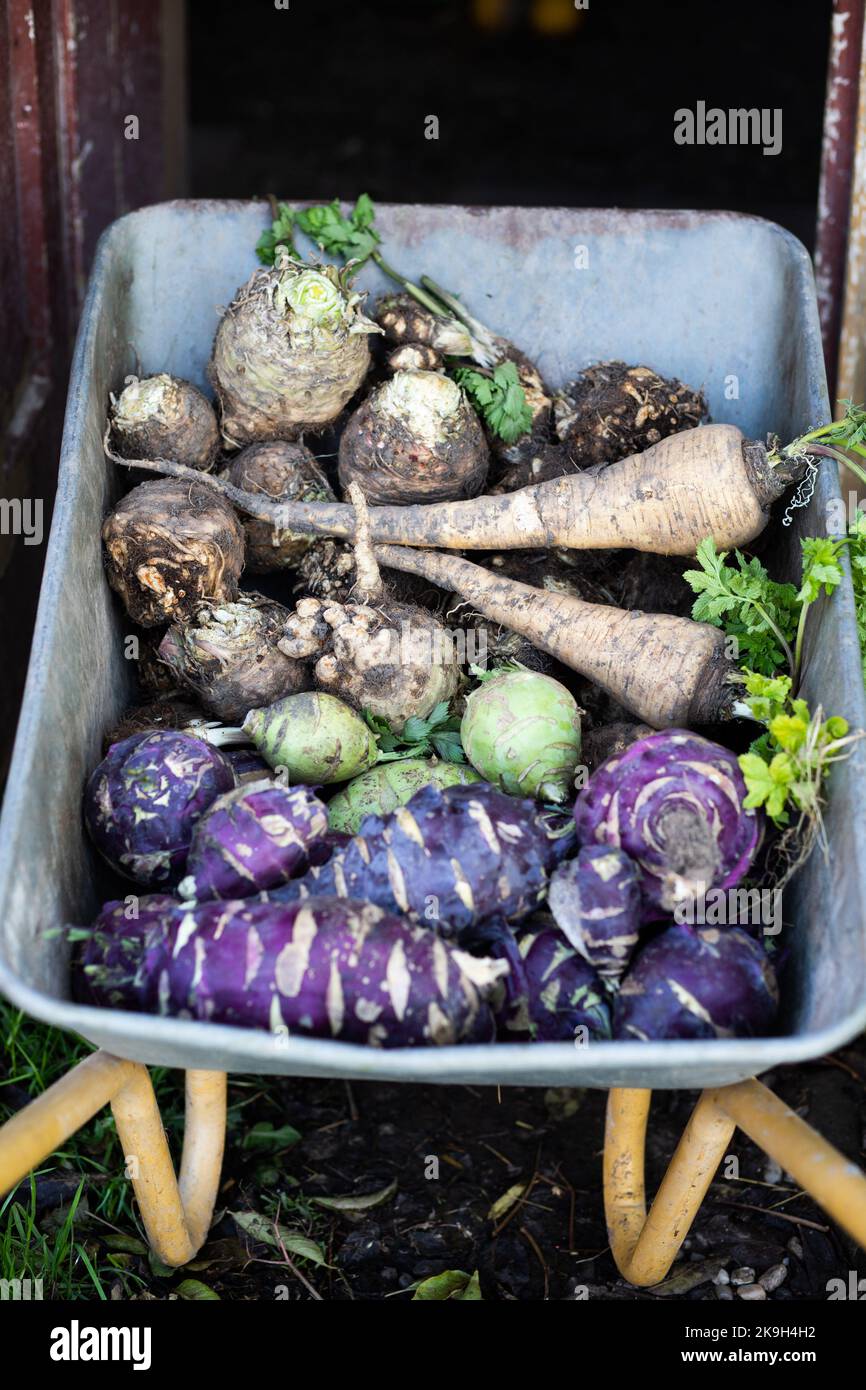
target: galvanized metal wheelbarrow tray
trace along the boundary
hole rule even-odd
[[[93,856],[81,828],[80,799],[84,778],[99,758],[101,736],[133,696],[134,666],[122,653],[126,623],[103,578],[99,523],[127,482],[103,457],[102,437],[107,399],[130,371],[167,371],[202,384],[219,311],[254,268],[253,246],[269,215],[263,204],[180,202],[151,207],[118,220],[101,237],[72,367],[57,496],[27,685],[0,828],[0,991],[29,1014],[83,1036],[103,1050],[0,1134],[0,1177],[11,1181],[111,1097],[128,1142],[153,1151],[138,1193],[146,1223],[165,1258],[180,1262],[207,1232],[207,1192],[215,1186],[221,1148],[219,1119],[226,1071],[422,1081],[614,1087],[608,1155],[612,1238],[621,1267],[642,1283],[660,1275],[688,1228],[677,1192],[695,1208],[737,1121],[797,1173],[797,1148],[825,1174],[819,1184],[801,1165],[800,1179],[866,1242],[866,1181],[755,1082],[735,1085],[776,1064],[822,1055],[845,1043],[866,1026],[866,861],[857,841],[866,825],[866,747],[835,768],[826,819],[830,858],[814,852],[786,894],[784,943],[792,952],[780,1035],[758,1040],[476,1046],[391,1051],[85,1007],[68,998],[68,950],[52,927],[91,919],[97,907]],[[464,297],[471,310],[534,357],[550,384],[559,385],[592,361],[624,357],[705,387],[714,419],[735,423],[748,435],[793,437],[829,415],[812,272],[805,249],[785,230],[761,220],[732,214],[392,205],[377,211],[390,259],[410,275],[428,273]],[[866,728],[866,710],[851,586],[848,581],[812,615],[806,636],[803,690],[809,701]],[[643,1223],[636,1153],[651,1088],[728,1088],[705,1095],[694,1121],[709,1145],[702,1160],[707,1181],[695,1183],[695,1133],[669,1172],[670,1192],[659,1196],[643,1246],[646,1268],[632,1251]],[[155,1196],[170,1170],[145,1072],[133,1063],[187,1068],[191,1080],[187,1162],[169,1208]],[[799,536],[824,532],[828,505],[839,499],[836,465],[823,463],[812,500],[779,535],[773,558],[780,574],[798,575]],[[360,284],[377,293],[388,284],[376,270],[365,270]],[[673,1245],[662,1214],[674,1200],[679,1232]]]

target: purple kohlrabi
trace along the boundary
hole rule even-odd
[[[216,747],[187,734],[169,730],[138,733],[113,745],[88,780],[84,798],[84,812],[87,828],[96,847],[108,862],[125,876],[150,886],[172,885],[183,873],[195,823],[212,802],[235,785],[233,771]]]
[[[749,869],[758,846],[761,826],[760,812],[745,809],[746,789],[735,755],[720,745],[684,730],[667,730],[642,738],[601,765],[578,796],[574,812],[581,845],[598,843],[622,849],[639,867],[645,921],[671,916],[679,904],[692,903],[712,888],[723,889],[735,886]]]
[[[174,913],[180,908],[177,899],[166,893],[153,893],[104,904],[93,925],[86,933],[75,927],[71,934],[74,939],[83,938],[83,945],[73,958],[72,978],[74,998],[81,1003],[143,1011],[153,1010],[156,1006],[157,976],[145,967],[150,952],[155,949],[158,961],[162,962],[162,945]]]
[[[642,948],[619,988],[615,1004],[614,1037],[626,1040],[728,1038],[770,1035],[778,1006],[778,989],[774,970],[762,944],[736,926],[696,928],[675,922]]]
[[[518,949],[522,958],[528,990],[528,1010],[530,1034],[536,1041],[571,1040],[577,1046],[609,1037],[611,1027],[607,992],[597,972],[578,954],[555,926],[540,919],[516,930]]]
[[[112,1002],[122,1007],[145,1008],[157,1013],[270,1031],[282,1037],[298,1035],[334,1039],[382,1047],[418,1046],[490,1041],[494,1034],[493,1016],[484,998],[505,969],[500,961],[476,959],[457,950],[433,933],[367,903],[335,898],[311,898],[292,904],[244,900],[178,906],[160,916],[125,949],[122,971],[115,969]],[[104,913],[94,932],[87,980],[97,978],[100,961],[114,957],[115,949]]]
[[[552,875],[548,892],[548,907],[560,929],[585,960],[596,969],[603,978],[613,982],[620,978],[637,946],[641,915],[641,899],[637,867],[622,850],[603,845],[583,846],[575,858],[558,866]]]
[[[466,934],[466,948],[479,955],[504,961],[509,965],[509,973],[496,981],[489,999],[496,1019],[498,1037],[504,1041],[570,1041],[577,1046],[611,1037],[609,994],[597,972],[577,953],[559,929],[543,913],[512,929],[502,918],[489,919]]]
[[[286,901],[309,894],[326,894],[367,900],[390,912],[403,913],[439,931],[443,936],[455,936],[493,915],[516,920],[533,911],[544,898],[551,869],[576,846],[572,817],[542,809],[536,801],[514,798],[481,781],[472,785],[426,786],[388,816],[365,816],[356,835],[323,866],[275,893]]]
[[[284,883],[309,866],[311,849],[328,831],[327,808],[308,786],[288,788],[266,779],[238,787],[215,800],[196,824],[187,860],[187,873],[177,889],[182,898],[198,900],[241,898]]]

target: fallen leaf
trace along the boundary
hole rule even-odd
[[[107,1250],[144,1255],[148,1253],[148,1246],[137,1237],[120,1233],[110,1233],[100,1238]]]
[[[555,1122],[562,1122],[572,1117],[580,1109],[585,1093],[583,1089],[560,1087],[547,1089],[544,1094],[544,1102],[550,1118]]]
[[[286,1252],[312,1261],[317,1264],[328,1267],[322,1248],[317,1242],[292,1229],[277,1225],[270,1219],[254,1212],[230,1212],[229,1214],[239,1227],[253,1239],[279,1250],[281,1242]]]
[[[350,1194],[342,1196],[326,1197],[314,1197],[310,1199],[324,1208],[338,1212],[351,1213],[365,1211],[389,1201],[396,1193],[399,1184],[395,1178],[388,1186],[375,1192],[357,1195]]]
[[[249,1262],[249,1252],[243,1242],[235,1237],[225,1237],[210,1242],[200,1251],[198,1256],[185,1267],[190,1272],[198,1272],[210,1269],[222,1272],[237,1268],[242,1268]]]
[[[148,1251],[148,1260],[151,1271],[154,1276],[158,1278],[169,1278],[174,1276],[177,1271],[176,1267],[167,1265],[163,1262],[152,1251]]]
[[[244,1135],[241,1146],[245,1149],[258,1148],[266,1148],[283,1151],[293,1147],[301,1141],[302,1135],[292,1126],[287,1124],[278,1129],[274,1128],[270,1122],[262,1122],[257,1124]]]
[[[219,1295],[211,1288],[197,1279],[184,1279],[174,1291],[181,1299],[196,1301],[220,1301]]]
[[[282,1238],[283,1245],[288,1253],[307,1259],[320,1266],[328,1267],[324,1252],[319,1244],[310,1238],[299,1235],[292,1235],[288,1233],[283,1233]]]
[[[527,1183],[519,1183],[512,1186],[499,1198],[492,1204],[487,1214],[487,1220],[496,1221],[512,1208],[526,1190]]]
[[[429,1278],[418,1284],[413,1295],[412,1301],[482,1301],[478,1272],[474,1272],[471,1276],[460,1270],[450,1270]]]
[[[725,1258],[709,1258],[700,1262],[682,1264],[663,1282],[650,1288],[652,1293],[663,1296],[680,1295],[688,1292],[704,1283],[712,1281],[727,1262]]]
[[[256,1212],[240,1212],[232,1211],[227,1213],[241,1229],[257,1241],[277,1248],[277,1228],[272,1220]]]

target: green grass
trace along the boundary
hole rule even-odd
[[[137,1277],[124,1268],[123,1251],[104,1251],[104,1242],[129,1233],[142,1234],[133,1206],[133,1188],[124,1171],[124,1162],[110,1109],[106,1107],[31,1176],[29,1195],[24,1199],[20,1189],[0,1202],[0,1279],[42,1279],[45,1299],[106,1299],[111,1285],[119,1278],[129,1296]],[[22,1090],[34,1099],[91,1052],[90,1046],[68,1034],[31,1020],[0,1000],[0,1125],[20,1107]],[[183,1080],[181,1074],[153,1068],[151,1074],[172,1149],[177,1153],[183,1129]],[[81,1178],[63,1204],[37,1216],[35,1177],[67,1180]],[[15,1104],[8,1102],[13,1087]]]
[[[47,1232],[39,1229],[36,1216],[36,1183],[31,1177],[31,1195],[29,1205],[8,1197],[0,1210],[0,1277],[10,1280],[42,1280],[44,1298],[77,1299],[96,1296],[103,1299],[107,1297],[103,1275],[96,1269],[84,1243],[76,1233],[76,1218],[85,1184],[84,1178],[79,1184],[72,1201],[61,1212],[61,1223]]]
[[[120,1282],[122,1297],[133,1297],[143,1289],[165,1298],[172,1273],[151,1257],[139,1219],[110,1108],[106,1107],[31,1174],[29,1183],[0,1201],[0,1280],[42,1279],[45,1300],[89,1300],[110,1298],[112,1286]],[[259,1214],[316,1239],[327,1229],[328,1222],[322,1210],[307,1203],[285,1168],[284,1158],[300,1136],[287,1124],[278,1086],[256,1077],[234,1077],[232,1082],[227,1118],[228,1143],[244,1179],[244,1192]],[[68,1034],[36,1022],[0,1001],[0,1126],[30,1098],[34,1099],[93,1051],[89,1045]],[[184,1072],[151,1067],[150,1074],[175,1163],[179,1161],[184,1125]],[[37,1193],[51,1180],[69,1185],[60,1202],[37,1212]],[[261,1247],[258,1255],[278,1267],[282,1262],[280,1250]],[[235,1187],[227,1205],[247,1206]]]

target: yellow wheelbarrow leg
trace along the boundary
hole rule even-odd
[[[604,1158],[604,1184],[606,1216],[611,1249],[619,1271],[629,1282],[642,1287],[662,1281],[680,1249],[733,1134],[736,1123],[719,1110],[709,1093],[704,1093],[691,1116],[650,1211],[646,1214],[644,1175],[645,1138],[651,1091],[612,1089],[608,1100]]]
[[[207,1236],[218,1187],[225,1139],[226,1075],[220,1072],[190,1071],[186,1073],[186,1122],[179,1184],[176,1178],[147,1067],[99,1051],[91,1055],[0,1128],[0,1194],[10,1189],[110,1102],[147,1235],[155,1254],[168,1265],[180,1265],[193,1257]]]
[[[608,1102],[604,1160],[605,1209],[612,1252],[622,1277],[640,1287],[662,1281],[674,1261],[737,1126],[774,1159],[846,1230],[866,1249],[866,1174],[829,1144],[760,1082],[753,1079],[735,1085],[704,1092],[693,1112],[647,1217],[644,1184],[645,1138],[651,1091],[612,1089]]]
[[[179,1191],[189,1233],[196,1253],[205,1240],[210,1227],[219,1186],[226,1135],[227,1076],[222,1072],[188,1070],[185,1074],[185,1125],[179,1181]]]
[[[187,1111],[180,1183],[176,1179],[166,1138],[147,1068],[141,1066],[110,1102],[148,1240],[155,1254],[168,1266],[182,1265],[194,1257],[207,1235],[218,1188],[225,1139],[226,1073],[188,1072],[186,1087]]]
[[[135,1064],[98,1050],[88,1057],[0,1127],[0,1195],[14,1187],[48,1155],[60,1148],[64,1142],[104,1107],[133,1074]]]
[[[866,1173],[841,1154],[772,1092],[755,1079],[714,1091],[715,1102],[754,1142],[779,1163],[841,1227],[866,1250]]]

